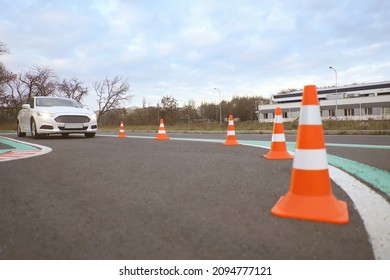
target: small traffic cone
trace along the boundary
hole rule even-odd
[[[123,121],[121,121],[120,126],[119,134],[118,136],[119,138],[123,138],[126,137],[125,134]]]
[[[164,123],[163,119],[160,119],[160,124],[157,137],[153,139],[158,140],[169,140],[169,139],[166,134],[165,129]]]
[[[235,134],[234,125],[233,115],[229,115],[229,119],[227,135],[226,142],[225,140],[224,145],[230,146],[234,146],[241,145],[237,142]]]
[[[271,148],[268,154],[264,155],[263,156],[268,159],[292,159],[293,157],[288,152],[286,146],[286,141],[284,131],[283,121],[281,108],[277,107],[276,106],[275,113],[273,131],[271,143]]]
[[[322,124],[316,87],[314,85],[304,86],[299,122],[297,140],[289,191],[283,196],[279,200],[270,211],[273,215],[290,218],[309,220],[314,221],[341,224],[346,224],[349,220],[347,205],[345,201],[337,200],[332,191],[328,168],[327,157]]]

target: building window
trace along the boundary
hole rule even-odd
[[[372,115],[373,113],[373,112],[372,108],[364,108],[364,114],[367,115]]]
[[[329,115],[330,117],[334,117],[335,115],[335,110],[329,110]]]
[[[353,116],[354,114],[354,109],[353,108],[351,109],[345,109],[344,111],[344,115],[347,116]]]
[[[268,113],[264,113],[263,116],[264,114],[264,119],[268,119]]]
[[[287,112],[283,112],[283,114],[282,112],[283,118],[288,118]]]

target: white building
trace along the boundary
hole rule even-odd
[[[344,86],[336,88],[317,89],[320,106],[321,115],[323,119],[331,119],[346,120],[388,119],[390,119],[390,81],[382,82],[349,86]],[[301,105],[302,94],[302,90],[285,94],[275,95],[272,98],[272,104],[258,105],[258,118],[259,122],[272,122],[274,117],[274,112],[276,107],[280,107],[282,110],[284,121],[293,121],[298,118]]]

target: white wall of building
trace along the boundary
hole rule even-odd
[[[335,119],[336,117],[340,120],[356,120],[379,119],[390,119],[390,95],[384,95],[380,96],[360,97],[329,100],[320,100],[320,105],[321,115],[323,119]],[[272,122],[274,117],[274,112],[276,107],[280,107],[282,110],[284,121],[293,121],[298,118],[301,105],[301,102],[293,102],[291,103],[279,103],[263,105],[258,105],[258,118],[259,122]],[[337,110],[335,115],[336,103],[337,105]]]

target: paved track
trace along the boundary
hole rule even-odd
[[[348,196],[333,183],[333,190],[337,198],[346,200],[349,206],[350,222],[346,225],[337,225],[287,219],[271,216],[270,210],[276,201],[288,190],[292,161],[269,161],[260,156],[265,150],[245,146],[226,147],[218,143],[183,141],[156,141],[148,139],[106,137],[98,136],[94,139],[53,137],[37,140],[28,138],[24,140],[53,148],[52,152],[43,156],[0,163],[1,184],[0,211],[0,259],[373,259],[374,255],[361,219]],[[360,138],[351,136],[333,137],[326,142],[341,143],[352,142],[388,145],[388,137]],[[379,158],[367,161],[381,168],[388,167],[388,151]],[[174,135],[174,137],[224,138],[224,135]],[[271,136],[245,135],[245,139],[269,140]],[[351,151],[351,159],[365,157]]]

